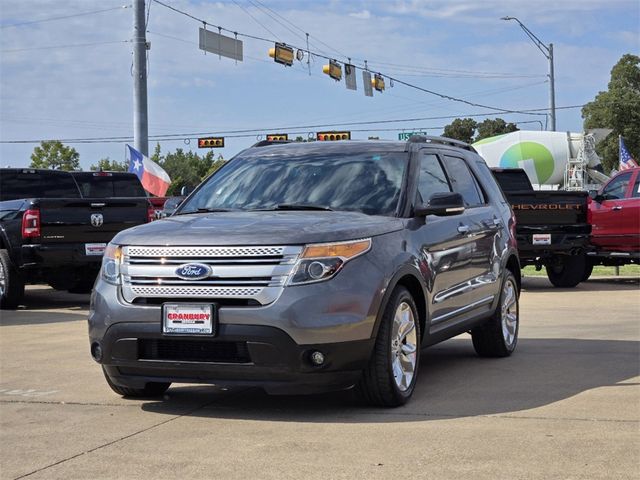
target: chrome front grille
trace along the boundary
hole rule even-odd
[[[216,299],[240,299],[253,300],[263,305],[273,302],[280,294],[303,248],[295,246],[181,247],[164,247],[124,246],[123,251],[123,261],[121,270],[123,282],[122,292],[125,300],[129,302],[143,298],[182,298],[215,300]],[[208,277],[198,280],[188,280],[178,277],[176,271],[180,265],[190,263],[207,264],[213,271]]]

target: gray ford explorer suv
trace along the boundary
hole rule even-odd
[[[242,152],[203,182],[180,206],[172,217],[120,232],[107,247],[100,274],[92,294],[89,320],[90,354],[102,367],[108,384],[116,393],[130,397],[160,395],[174,382],[263,387],[268,393],[307,393],[356,387],[371,404],[396,407],[408,401],[416,384],[421,348],[469,331],[478,355],[503,358],[514,351],[518,337],[520,271],[512,212],[486,164],[469,145],[443,138],[413,137],[407,142],[355,141],[299,143],[262,142]]]

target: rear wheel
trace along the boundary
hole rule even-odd
[[[474,328],[471,333],[474,349],[479,356],[486,357],[505,357],[510,355],[515,349],[518,340],[519,322],[519,296],[517,283],[513,274],[508,270],[501,291],[499,304],[494,313],[487,323],[479,327]]]
[[[15,309],[22,301],[24,294],[24,281],[13,265],[6,249],[0,250],[0,309]]]
[[[582,281],[587,281],[590,277],[593,271],[594,266],[594,262],[593,259],[587,258],[585,260],[585,270],[582,279]]]
[[[122,396],[135,398],[140,397],[155,397],[161,395],[170,387],[171,383],[150,382],[146,383],[145,387],[143,388],[123,387],[114,383],[106,371],[103,366],[103,373],[110,388],[116,393]]]
[[[408,401],[414,390],[416,382],[420,355],[420,324],[415,303],[409,291],[403,287],[398,287],[393,292],[385,308],[372,356],[369,363],[357,387],[360,394],[368,403],[388,407],[394,407],[402,405]]]
[[[568,255],[564,256],[559,256],[553,259],[546,267],[547,275],[550,281],[555,287],[562,288],[572,288],[579,284],[584,278],[586,264],[584,256],[580,255]]]

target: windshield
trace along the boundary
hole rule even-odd
[[[385,153],[368,152],[355,154],[335,154],[286,156],[282,155],[244,158],[238,157],[223,167],[200,188],[182,207],[178,213],[182,214],[203,211],[227,210],[306,209],[316,207],[320,209],[359,211],[371,215],[394,216],[400,195],[402,181],[408,160],[408,154],[399,152]]]

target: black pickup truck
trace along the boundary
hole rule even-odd
[[[135,174],[102,172],[68,172],[36,169],[2,168],[0,172],[0,309],[14,308],[22,301],[25,283],[46,283],[57,289],[78,293],[89,293],[99,270],[105,246],[119,231],[147,222],[152,208]],[[115,191],[121,192],[119,197],[109,197]]]
[[[588,222],[588,193],[579,191],[534,190],[525,171],[521,169],[492,168],[493,173],[511,206],[516,217],[516,234],[521,265],[535,265],[537,270],[545,267],[549,279],[555,287],[571,288],[586,279],[586,264],[584,254],[589,249],[589,236],[591,232],[591,226]]]

